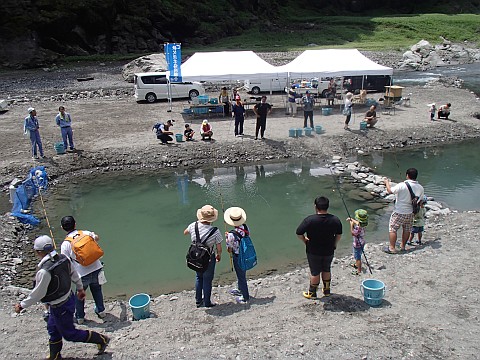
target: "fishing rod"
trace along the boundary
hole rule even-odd
[[[55,250],[56,248],[56,244],[52,230],[49,220],[46,210],[45,205],[43,198],[41,188],[42,190],[42,186],[39,183],[39,179],[37,179],[37,176],[33,176],[34,181],[38,189],[39,196],[41,201],[44,214],[51,237],[53,242],[54,248]]]
[[[223,215],[225,214],[225,210],[224,205],[222,193],[220,183],[218,177],[217,179],[218,191],[219,193],[222,211]],[[233,256],[231,252],[229,253],[230,257],[230,266],[232,273],[233,271]],[[215,152],[216,153],[215,158],[215,166],[217,167],[218,152],[218,148]],[[224,220],[224,233],[227,233],[227,225]]]
[[[349,219],[353,219],[352,218],[347,207],[342,193],[339,186],[338,182],[335,178],[335,176],[333,172],[331,167],[330,166],[330,171],[333,177],[334,181],[335,184],[341,199],[344,206]],[[366,264],[369,270],[370,274],[373,274],[372,270],[365,253],[363,247],[362,248],[362,253],[365,259]]]

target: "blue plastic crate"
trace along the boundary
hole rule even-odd
[[[207,104],[209,100],[209,96],[207,95],[201,95],[197,97],[199,101],[200,104]]]

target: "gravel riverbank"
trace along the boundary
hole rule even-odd
[[[378,246],[367,246],[367,255],[373,268],[373,276],[352,277],[347,259],[337,259],[333,268],[332,298],[309,301],[300,296],[308,282],[307,268],[250,281],[254,298],[248,306],[236,305],[227,293],[228,286],[215,287],[215,298],[221,304],[213,309],[195,309],[192,291],[159,296],[152,305],[153,318],[136,322],[130,322],[125,298],[110,302],[106,321],[93,320],[93,309],[88,314],[86,327],[108,332],[114,338],[105,359],[148,359],[209,358],[213,359],[296,358],[316,359],[325,357],[374,359],[401,358],[450,359],[476,359],[479,350],[475,340],[479,337],[479,284],[476,259],[480,251],[474,240],[480,235],[478,227],[479,213],[470,212],[431,217],[425,235],[426,245],[399,255],[385,255]],[[18,98],[0,118],[0,185],[7,186],[14,177],[22,178],[31,167],[38,164],[46,165],[55,192],[55,183],[107,172],[150,172],[162,169],[276,161],[292,158],[319,158],[327,161],[333,157],[392,148],[399,149],[479,138],[480,122],[474,115],[480,109],[478,99],[470,92],[438,83],[404,89],[404,93],[412,93],[410,107],[397,107],[394,113],[382,114],[375,130],[359,131],[359,124],[366,110],[365,106],[356,106],[351,131],[345,131],[339,105],[330,116],[322,116],[319,109],[315,110],[315,123],[323,125],[324,133],[310,137],[288,138],[288,128],[303,126],[302,114],[294,118],[285,116],[284,95],[268,96],[275,109],[267,121],[266,141],[253,140],[254,120],[251,111],[245,123],[245,137],[234,138],[231,118],[211,117],[216,140],[208,144],[200,141],[162,146],[150,130],[155,122],[172,118],[176,120],[174,130],[179,129],[187,122],[198,128],[202,119],[183,118],[180,112],[188,105],[186,101],[174,101],[170,111],[168,103],[137,104],[131,96],[122,91],[82,98],[66,96],[61,103],[50,97],[55,94],[104,89],[127,89],[132,86],[122,82],[118,64],[75,68],[68,71],[27,71],[19,81],[13,74],[0,74],[2,90]],[[46,348],[47,336],[39,305],[18,316],[12,316],[12,305],[24,291],[10,286],[11,280],[17,277],[25,258],[31,256],[31,243],[36,234],[4,215],[0,217],[0,241],[2,245],[0,327],[5,338],[3,356],[9,359],[39,358]],[[52,146],[61,137],[53,120],[59,105],[64,105],[72,116],[77,152],[56,156]],[[37,109],[47,159],[37,162],[30,159],[29,140],[22,135],[23,120],[30,105]],[[387,295],[381,308],[371,308],[364,303],[359,289],[362,279],[375,277],[387,284]],[[432,102],[453,104],[451,120],[429,121],[428,106]],[[94,348],[68,343],[61,354],[68,358],[93,358]],[[91,76],[96,79],[91,82],[79,84],[75,78]],[[372,93],[371,97],[378,99],[382,95]],[[25,346],[25,333],[30,341]],[[341,241],[350,241],[348,235]]]

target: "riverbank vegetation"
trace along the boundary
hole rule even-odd
[[[253,49],[259,51],[277,51],[300,50],[306,47],[313,48],[356,48],[364,50],[404,50],[423,38],[434,44],[441,42],[441,36],[455,43],[467,42],[476,46],[480,45],[480,15],[468,14],[447,15],[443,14],[424,14],[381,16],[376,17],[368,16],[323,16],[306,12],[305,14],[284,15],[284,24],[274,29],[266,30],[262,24],[257,28],[253,28],[239,35],[221,39],[207,47],[218,49]]]

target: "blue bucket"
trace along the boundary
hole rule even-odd
[[[363,121],[361,122],[360,123],[360,130],[366,130],[367,128],[367,122]]]
[[[323,130],[322,126],[321,125],[317,125],[316,124],[315,129],[316,134],[321,134]]]
[[[183,134],[175,134],[176,140],[178,142],[183,142]]]
[[[295,128],[291,128],[290,130],[289,128],[289,137],[296,137],[296,130]]]
[[[322,108],[322,115],[327,116],[332,114],[332,108]]]
[[[299,137],[303,136],[303,129],[301,128],[297,128],[295,129],[296,131],[296,136]]]
[[[150,296],[147,294],[141,293],[143,294],[137,294],[131,297],[129,301],[129,304],[132,310],[134,320],[139,320],[149,318],[150,314],[149,306],[150,304]]]
[[[65,154],[65,150],[66,150],[64,146],[64,143],[62,142],[58,142],[54,144],[54,148],[57,154]]]
[[[364,301],[371,306],[377,306],[381,305],[386,290],[385,285],[382,281],[377,280],[373,279],[367,279],[362,282],[360,289],[361,292],[364,297]]]
[[[305,136],[311,136],[312,132],[313,129],[309,127],[306,127],[304,128]]]

